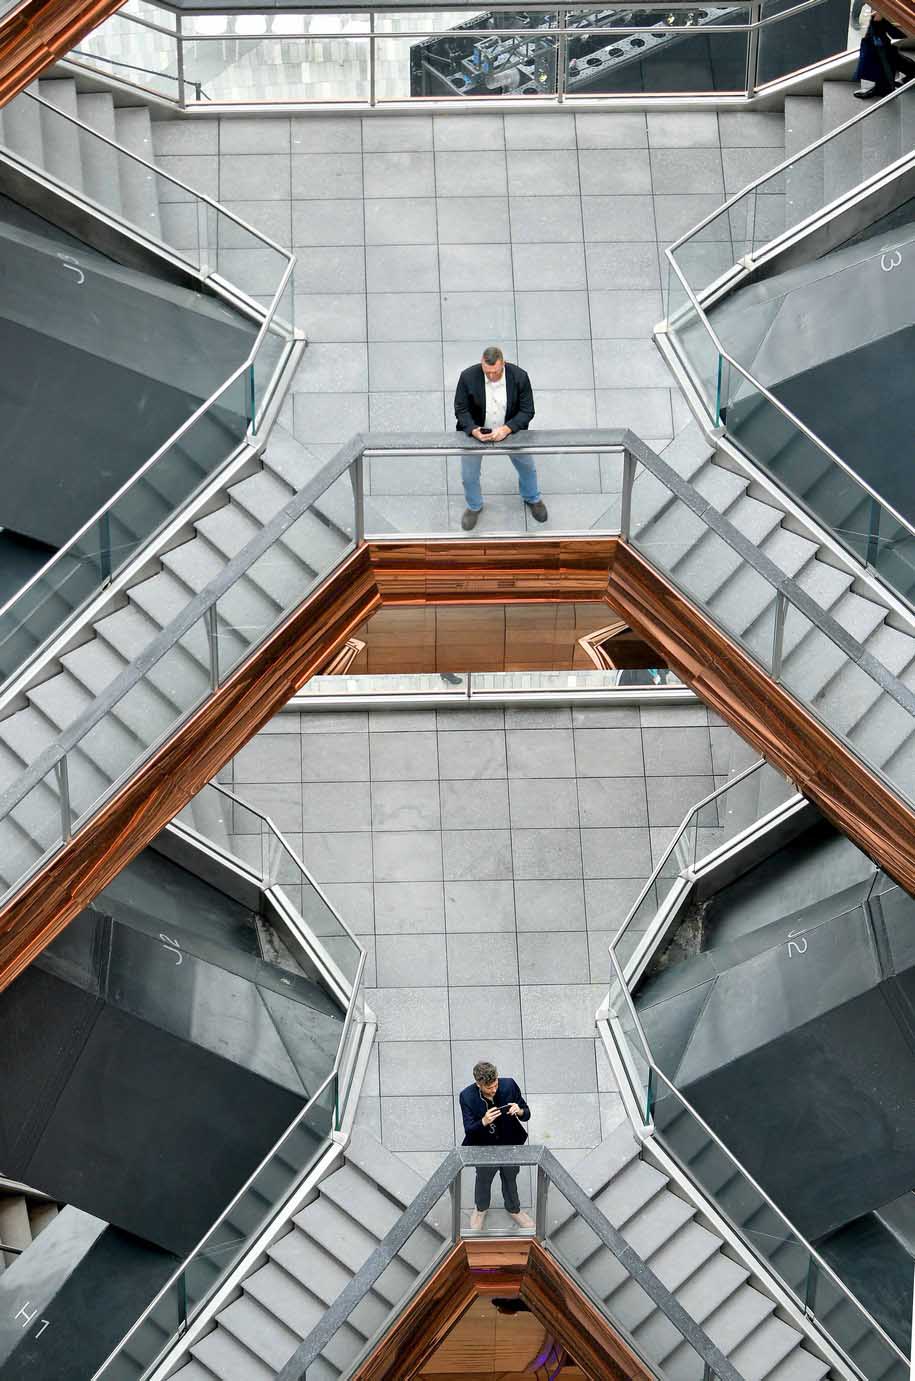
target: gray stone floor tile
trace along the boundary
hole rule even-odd
[[[660,728],[651,727],[642,729],[642,736],[646,775],[687,775],[710,774],[712,770],[709,730],[705,728]]]
[[[583,886],[581,878],[559,879],[515,880],[514,886],[517,932],[565,932],[585,929],[585,916]]]
[[[562,878],[574,878],[580,876],[582,867],[579,829],[542,828],[512,829],[512,847],[514,874],[519,879]]]
[[[477,293],[502,290],[511,282],[512,266],[511,248],[508,244],[478,245],[451,245],[441,245],[439,252],[440,285],[443,293],[460,292],[475,283]]]
[[[725,192],[728,197],[739,191],[748,184],[777,166],[784,160],[784,146],[780,145],[774,148],[740,148],[722,149],[721,155],[724,172]],[[782,174],[766,183],[766,193],[781,193],[784,189],[784,179]]]
[[[596,1068],[597,1066],[597,1088],[600,1093],[609,1093],[618,1094],[618,1084],[601,1038],[597,1036],[594,1041]]]
[[[233,775],[235,783],[299,781],[300,777],[298,758],[299,748],[299,737],[297,733],[257,736],[238,752],[233,761]]]
[[[487,150],[504,147],[504,133],[503,116],[499,114],[486,114],[475,111],[463,110],[456,114],[433,115],[433,137],[435,150]]]
[[[446,493],[445,464],[444,458],[432,456],[412,457],[407,463],[399,457],[378,457],[367,461],[368,492],[374,495],[391,495],[404,494],[415,496],[430,494],[442,494]],[[374,357],[374,352],[379,350],[390,351],[409,350],[411,357],[417,345],[401,346],[396,343],[386,343],[380,346],[370,345],[370,359]]]
[[[657,289],[596,290],[589,293],[591,332],[594,338],[640,339],[649,337],[663,314],[661,294]]]
[[[440,775],[443,781],[506,777],[506,752],[504,731],[500,729],[486,730],[454,730],[439,738],[438,746]]]
[[[375,931],[379,935],[441,933],[445,928],[444,896],[442,883],[438,881],[395,883],[376,882],[374,888]]]
[[[475,1040],[454,1040],[451,1044],[452,1083],[454,1091],[459,1092],[473,1081],[472,1072],[474,1065],[481,1060],[487,1060],[495,1065],[501,1076],[514,1077],[524,1091],[526,1085],[522,1041],[518,1039],[506,1039],[490,1038],[482,1042]]]
[[[515,311],[518,340],[525,343],[534,340],[566,341],[571,340],[589,340],[591,332],[588,297],[586,291],[517,292],[515,296]]]
[[[301,833],[302,805],[302,784],[298,782],[278,782],[236,783],[236,789],[244,792],[244,802],[253,808],[269,815],[278,829],[288,832]],[[251,823],[249,818],[236,821],[240,833],[251,832]]]
[[[364,188],[366,198],[401,197],[429,197],[435,195],[435,178],[432,152],[375,152],[364,155]]]
[[[716,776],[731,776],[758,759],[759,755],[752,746],[743,741],[728,726],[711,727],[709,731],[713,758],[713,769]]]
[[[379,985],[387,988],[410,987],[444,987],[449,981],[446,967],[445,936],[436,934],[393,935],[377,935],[376,940],[376,967]]]
[[[589,965],[590,963],[590,980],[596,984],[603,982],[609,984],[611,969],[609,957],[609,947],[615,936],[615,931],[589,930],[587,934]]]
[[[366,936],[374,933],[374,896],[372,882],[359,882],[357,883],[324,883],[323,889],[332,906],[357,936]]]
[[[440,196],[437,205],[439,244],[461,244],[507,242],[511,239],[507,198],[490,196],[473,198],[465,201],[457,197]]]
[[[551,1146],[559,1144],[586,1147],[596,1146],[601,1139],[600,1115],[598,1093],[543,1094],[530,1104],[532,1114],[529,1124],[529,1134],[531,1141]]]
[[[362,146],[365,153],[428,150],[432,148],[432,117],[414,114],[404,115],[362,117]]]
[[[595,1012],[606,996],[607,985],[580,984],[564,985],[521,985],[521,1009],[525,1039],[550,1039],[568,1037],[586,1038],[594,1035]]]
[[[462,291],[450,291],[441,296],[441,313],[442,337],[445,342],[466,342],[467,365],[479,360],[479,339],[484,336],[488,340],[506,340],[515,338],[515,297],[509,286],[506,290],[486,292],[482,297],[477,293]]]
[[[378,1043],[373,1043],[368,1059],[362,1093],[367,1096],[377,1098],[379,1094],[379,1047]]]
[[[672,436],[672,420],[669,388],[614,388],[596,390],[597,426],[604,428],[626,427],[640,435],[660,438]]]
[[[472,730],[481,730],[498,729],[504,727],[504,713],[501,706],[456,704],[453,708],[436,710],[438,733]]]
[[[571,113],[519,113],[505,113],[504,120],[505,143],[508,150],[520,150],[574,149],[576,145],[575,118]]]
[[[645,113],[640,111],[619,112],[575,113],[578,149],[635,148],[647,147],[647,137]]]
[[[315,781],[322,782],[367,781],[369,777],[369,752],[368,737],[358,733],[336,732],[329,731],[323,734],[315,733],[301,736],[301,778],[305,783]]]
[[[366,280],[368,293],[438,292],[439,281],[436,249],[434,245],[375,245],[366,247],[365,256]]]
[[[580,290],[586,287],[584,253],[582,246],[571,244],[517,244],[512,247],[512,266],[515,291]]]
[[[374,874],[377,881],[384,882],[408,881],[412,882],[435,881],[442,878],[442,837],[439,831],[407,831],[385,832],[375,831],[372,836],[374,861]]]
[[[583,1037],[554,1040],[524,1040],[525,1078],[525,1091],[527,1095],[597,1092],[597,1080],[595,1040]]]
[[[578,828],[579,822],[578,803],[575,780],[554,779],[513,779],[510,784],[510,799],[511,825],[516,829],[547,827],[566,828]]]
[[[313,783],[303,786],[303,830],[307,832],[330,830],[362,830],[371,828],[371,815],[369,797],[369,784],[364,782]]]
[[[721,156],[721,152],[716,148],[652,148],[650,156],[652,189],[655,194],[665,194],[691,192],[696,193],[720,193],[724,191]]]
[[[450,1036],[447,989],[414,987],[394,989],[379,988],[366,990],[366,1001],[378,1019],[378,1043],[393,1041],[447,1041]]]
[[[673,112],[647,112],[648,139],[652,149],[663,148],[687,148],[708,147],[717,149],[719,141],[717,112],[677,111]]]
[[[599,1095],[599,1099],[601,1126],[601,1138],[607,1138],[619,1127],[625,1123],[628,1115],[621,1095],[614,1091],[602,1091]]]
[[[292,203],[287,200],[256,201],[228,199],[221,203],[229,210],[283,246],[288,247],[292,245]],[[235,227],[223,217],[220,224],[220,245],[224,247],[243,247],[251,244],[250,233],[239,227]],[[196,246],[196,224],[193,237],[185,240],[185,247]],[[186,206],[184,211],[191,211],[196,223],[196,208]]]
[[[653,340],[601,340],[595,342],[593,351],[595,384],[597,389],[620,389],[669,388],[675,383]]]
[[[438,781],[415,781],[401,782],[376,781],[371,784],[371,824],[374,829],[387,831],[406,830],[438,830],[441,826],[441,814]]]
[[[654,827],[679,824],[696,803],[715,789],[715,781],[711,775],[703,776],[654,776],[647,778],[648,804],[650,824]],[[709,824],[717,823],[713,817],[703,822]]]
[[[441,338],[441,319],[440,300],[436,285],[435,292],[372,292],[367,295],[368,341],[438,342]]]
[[[512,196],[509,201],[511,224],[511,238],[514,243],[544,243],[577,242],[582,240],[582,213],[578,197],[533,195],[535,196]]]
[[[650,874],[652,865],[650,836],[647,828],[638,827],[582,828],[581,835],[582,860],[585,878],[645,877]]]
[[[372,342],[369,347],[369,386],[372,392],[397,391],[407,379],[417,390],[438,390],[441,386],[441,364],[440,353],[423,342]],[[404,465],[395,460],[391,463],[406,471]],[[423,492],[411,488],[408,492]]]
[[[513,931],[515,924],[514,893],[511,880],[479,881],[450,880],[445,885],[445,925],[449,933],[488,933]]]
[[[569,727],[571,723],[571,712],[569,706],[557,705],[510,705],[505,707],[505,725],[507,729],[561,729]]]
[[[585,930],[552,934],[541,932],[526,932],[518,935],[518,965],[521,984],[560,983],[578,983],[591,981],[588,959],[588,938]]]
[[[219,200],[219,165],[217,160],[208,155],[187,154],[157,156],[156,162],[163,172],[201,193],[215,200]],[[160,179],[157,183],[157,191],[161,202],[185,201],[194,200],[193,194],[179,187],[169,186]],[[288,197],[288,176],[285,191],[279,190],[279,200]],[[243,192],[226,194],[244,197],[247,193]]]
[[[484,1042],[490,1038],[499,1039],[517,1038],[521,1036],[521,1011],[518,986],[493,987],[480,985],[451,990],[449,997],[451,1035],[455,1041]]]
[[[349,833],[345,832],[323,833],[315,832],[309,834],[303,845],[303,861],[318,883],[369,882],[373,876],[372,853],[372,835],[368,832]],[[283,828],[277,820],[278,827]]]
[[[583,339],[558,341],[542,340],[525,342],[518,350],[517,362],[523,366],[533,379],[548,379],[553,389],[562,390],[592,389],[594,382],[591,341]],[[568,473],[568,459],[560,456],[555,465],[564,475]]]
[[[575,777],[575,765],[571,729],[506,729],[509,776],[540,779],[551,777]]]
[[[639,718],[642,727],[704,727],[709,721],[709,713],[705,705],[701,703],[695,704],[684,703],[677,705],[660,706],[640,705],[639,710]],[[737,740],[742,744],[744,740]]]
[[[412,1041],[407,1042],[390,1042],[378,1047],[378,1079],[382,1096],[388,1098],[416,1096],[419,1091],[425,1096],[452,1094],[452,1077],[451,1046],[448,1041]]]
[[[447,968],[449,988],[516,985],[518,981],[518,956],[516,938],[512,932],[448,932],[447,939]]]
[[[639,706],[609,705],[583,705],[572,707],[572,724],[575,729],[596,728],[612,728],[639,727],[640,723]]]
[[[587,244],[587,285],[591,293],[607,290],[607,285],[612,282],[615,291],[626,289],[652,290],[657,292],[660,288],[660,279],[657,246],[648,242],[607,242]]]
[[[665,241],[678,239],[721,205],[721,196],[717,193],[686,193],[655,195],[654,206],[658,240]],[[730,237],[731,229],[727,217],[720,216],[713,221],[706,231],[702,232],[702,237],[716,240]]]
[[[369,423],[372,430],[395,432],[430,431],[440,431],[444,429],[444,407],[443,394],[439,392],[373,392],[369,397]],[[422,530],[423,515],[414,520],[412,530]]]
[[[622,728],[587,728],[574,730],[575,758],[578,777],[641,777],[643,773],[641,730],[632,727]]]
[[[354,1126],[359,1129],[367,1132],[380,1141],[382,1134],[380,1108],[380,1099],[363,1093],[358,1101]]]
[[[437,736],[434,730],[415,730],[371,735],[371,776],[373,781],[433,780],[438,778]]]
[[[219,126],[215,121],[187,120],[154,120],[152,124],[151,132],[153,149],[156,156],[172,154],[202,155],[211,157],[219,152],[220,136]],[[244,151],[225,147],[224,152]]]
[[[300,256],[296,269],[296,288],[299,293],[364,293],[366,284],[365,269],[365,254],[362,246],[353,245],[310,247],[308,253]]]
[[[651,195],[587,195],[582,198],[582,208],[585,240],[593,242],[636,242],[640,241],[653,242],[657,240],[657,234],[653,203]]]
[[[303,734],[354,733],[368,733],[368,713],[361,710],[322,710],[317,708],[303,711],[299,714],[299,730]]]
[[[369,386],[366,344],[360,343],[317,344],[311,342],[296,372],[291,386],[293,393],[354,393],[366,391]]]
[[[455,530],[459,517],[454,524],[449,519],[448,502],[445,497],[384,497],[372,500],[372,508],[382,521],[380,527],[381,535],[390,536],[391,531],[441,533]],[[398,430],[390,425],[392,413],[379,410],[374,415],[379,418],[384,417],[387,423],[384,430]],[[379,398],[396,398],[398,395],[375,395]],[[440,430],[441,422],[432,429]],[[399,420],[396,412],[393,420]]]
[[[644,779],[634,778],[595,777],[587,779],[580,779],[577,783],[581,825],[587,827],[643,826],[649,823]]]
[[[396,1153],[403,1162],[416,1171],[423,1181],[427,1181],[445,1158],[447,1151],[402,1151]]]
[[[579,194],[579,177],[577,156],[573,147],[562,149],[543,150],[521,149],[512,151],[507,159],[508,191],[510,196],[519,197],[546,194],[552,197],[559,196],[577,198]]]
[[[333,117],[309,114],[301,117],[293,117],[291,121],[292,152],[333,154],[348,153],[361,153],[362,143],[361,119],[345,116]]]
[[[352,198],[344,200],[298,201],[292,202],[292,244],[296,247],[354,245],[363,245],[365,238],[363,204],[361,199]]]
[[[220,197],[226,199],[267,200],[290,200],[290,161],[286,153],[240,153],[236,154],[222,154],[219,159],[219,175]]]
[[[490,197],[506,197],[508,191],[505,153],[501,150],[482,149],[471,151],[435,151],[435,193],[439,198],[452,197],[483,199]]]
[[[361,153],[298,153],[294,151],[291,160],[291,195],[294,200],[362,198],[363,193],[363,165]],[[241,190],[234,195],[251,197],[250,191]],[[288,181],[283,185],[290,186]]]
[[[512,875],[512,862],[509,832],[504,830],[443,830],[442,841],[444,861],[444,876],[447,881],[474,881],[510,879]]]
[[[718,118],[721,148],[748,147],[774,147],[784,143],[785,121],[783,111],[764,112],[760,111],[719,111]]]
[[[652,189],[648,150],[603,150],[581,150],[578,155],[581,181],[581,192],[582,196],[609,195],[650,194]]]
[[[366,313],[366,298],[364,294],[351,293],[316,293],[312,294],[297,294],[295,301],[296,322],[304,329],[310,343],[350,341],[364,341],[367,336]]]
[[[434,198],[397,198],[390,197],[382,199],[366,199],[364,204],[365,222],[365,242],[370,245],[407,244],[435,244],[437,239],[436,204]]]

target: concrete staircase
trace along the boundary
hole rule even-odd
[[[696,1205],[684,1198],[641,1149],[628,1123],[624,1123],[574,1167],[574,1175],[581,1187],[747,1381],[818,1381],[830,1373],[830,1365],[812,1351],[803,1333],[779,1316],[775,1302],[752,1281],[749,1269],[729,1254],[722,1240],[700,1220]],[[697,1359],[689,1345],[588,1228],[565,1208],[550,1216],[550,1244],[604,1304],[610,1316],[629,1333],[653,1367],[671,1381],[689,1381],[697,1375]]]
[[[0,1177],[0,1246],[15,1248],[14,1252],[0,1251],[0,1274],[19,1260],[19,1253],[24,1253],[32,1242],[59,1213],[59,1205],[44,1195],[26,1186]]]
[[[191,1358],[171,1375],[184,1381],[268,1381],[274,1378],[421,1189],[423,1180],[371,1135],[355,1129],[341,1166],[322,1181],[315,1197],[290,1220],[285,1233],[274,1242],[230,1302],[218,1314],[209,1332],[190,1346]],[[445,1238],[448,1206],[444,1201],[415,1233],[309,1371],[309,1381],[327,1381],[345,1374],[369,1338],[394,1317],[416,1279],[440,1249]]]

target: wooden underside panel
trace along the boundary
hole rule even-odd
[[[80,0],[28,0],[22,8],[0,25],[0,106],[4,105],[57,60],[77,46],[82,38],[120,8],[124,0],[93,0],[92,4]]]
[[[370,1356],[353,1374],[353,1381],[406,1381],[418,1371],[476,1298],[476,1291],[463,1243],[458,1243],[433,1274],[425,1286],[404,1311]]]
[[[628,620],[632,627],[663,654],[668,664],[747,741],[789,777],[833,822],[909,891],[915,890],[915,834],[911,812],[835,738],[636,552],[620,544],[615,552],[608,589],[608,602]]]
[[[617,542],[615,538],[573,539],[522,538],[516,541],[403,541],[395,539],[371,542],[368,548],[383,604],[503,602],[546,600],[552,601],[604,599],[608,571]]]
[[[354,553],[333,580],[316,592],[175,734],[104,807],[94,821],[77,834],[0,912],[0,988],[5,987],[189,801],[286,702],[374,608],[379,600],[365,550]]]

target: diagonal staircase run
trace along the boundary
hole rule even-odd
[[[18,1261],[19,1257],[58,1214],[59,1205],[47,1196],[17,1182],[0,1178],[0,1274]],[[15,1248],[10,1252],[2,1251],[3,1247]]]

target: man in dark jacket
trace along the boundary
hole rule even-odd
[[[454,403],[458,429],[482,443],[499,443],[514,433],[527,429],[535,412],[531,385],[527,373],[517,365],[507,363],[499,346],[489,346],[483,353],[481,362],[462,371],[456,389]],[[537,522],[545,522],[549,516],[540,492],[535,463],[531,456],[511,454],[510,458],[518,475],[520,496]],[[467,506],[462,517],[462,527],[466,532],[474,528],[483,505],[480,477],[482,456],[469,454],[462,457],[462,480]]]
[[[460,1104],[465,1134],[462,1144],[479,1146],[520,1145],[526,1141],[527,1133],[522,1124],[530,1118],[530,1111],[516,1082],[510,1078],[500,1078],[494,1065],[488,1061],[479,1061],[473,1068],[473,1083],[460,1092]],[[490,1204],[492,1183],[498,1168],[505,1208],[518,1225],[524,1228],[534,1228],[533,1220],[521,1210],[517,1186],[519,1166],[476,1167],[475,1192],[475,1208],[470,1221],[471,1230],[481,1230]]]

